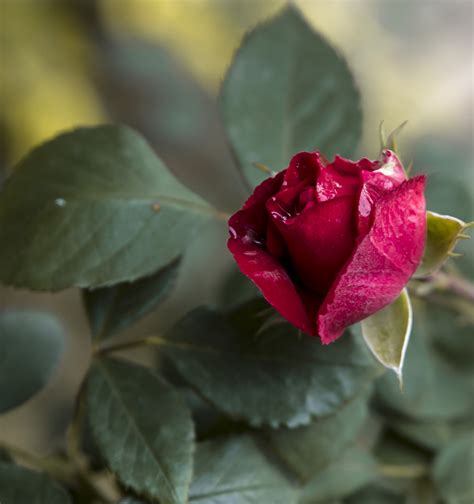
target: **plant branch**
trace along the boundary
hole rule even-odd
[[[415,296],[439,304],[450,305],[451,308],[457,309],[455,305],[458,304],[453,300],[447,300],[441,295],[444,293],[452,294],[458,301],[468,305],[471,309],[474,302],[474,284],[468,280],[458,275],[441,270],[425,278],[412,280],[410,287],[410,292]],[[459,311],[465,312],[464,308]]]
[[[99,356],[114,352],[136,348],[144,346],[157,346],[170,343],[167,340],[158,336],[148,336],[142,338],[123,341],[119,341],[114,344],[114,340],[111,340],[111,343],[103,345],[97,345],[93,350],[93,355]]]
[[[383,476],[391,478],[406,478],[415,479],[420,478],[428,474],[428,468],[421,464],[404,465],[390,464],[381,464],[378,468],[379,473]]]
[[[435,274],[435,282],[439,289],[449,291],[460,297],[462,297],[474,303],[474,284],[468,280],[456,275],[450,274],[440,271]]]
[[[51,456],[41,457],[26,451],[18,447],[1,442],[0,447],[3,449],[13,457],[15,461],[19,461],[49,474],[55,478],[66,483],[71,484],[75,481],[75,469],[71,463],[65,458],[58,456]]]

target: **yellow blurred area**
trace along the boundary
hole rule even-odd
[[[245,0],[239,1],[197,0],[101,0],[102,11],[110,29],[119,33],[128,32],[146,38],[163,42],[170,47],[176,56],[182,59],[204,85],[213,91],[217,91],[226,69],[229,65],[233,53],[246,29],[257,20],[269,15],[284,4],[284,0]],[[246,27],[239,26],[231,14],[236,5],[250,13],[249,22]]]
[[[91,124],[103,122],[107,119],[101,109],[100,102],[86,73],[89,47],[86,40],[71,17],[50,2],[18,0],[18,1],[2,0],[1,47],[0,117],[2,122],[9,127],[8,163],[15,163],[28,149],[63,130],[82,124]]]
[[[465,101],[472,97],[472,68],[465,64],[472,55],[472,48],[466,47],[464,52],[452,46],[443,34],[436,34],[424,59],[416,49],[409,52],[400,47],[402,41],[379,21],[375,2],[360,0],[297,0],[293,3],[298,5],[315,28],[345,54],[361,86],[366,116],[364,143],[369,148],[374,146],[380,121],[384,120],[392,129],[405,120],[409,119],[411,136],[428,132],[455,134],[457,127],[463,128],[466,120]],[[288,2],[281,0],[101,0],[102,11],[110,29],[116,32],[126,32],[166,43],[207,88],[216,93],[227,68],[243,34],[256,23],[269,16]],[[248,11],[247,23],[243,27],[236,24],[231,11],[237,4]],[[426,15],[440,16],[439,7],[442,2],[426,2]],[[399,2],[399,9],[410,12],[410,2]]]
[[[399,12],[395,7],[398,2],[300,0],[296,2],[313,25],[344,53],[353,69],[362,91],[365,115],[364,145],[370,149],[375,145],[379,121],[385,119],[388,128],[393,128],[406,119],[410,122],[409,134],[415,136],[428,131],[454,136],[470,126],[468,103],[472,104],[472,64],[466,64],[472,57],[472,47],[461,47],[463,40],[453,39],[449,32],[423,33],[407,44],[402,33],[389,29],[381,20],[380,12],[386,9],[387,17],[407,13],[419,3],[399,2]],[[66,2],[39,0],[0,0],[2,8],[2,28],[1,119],[8,127],[11,144],[7,159],[11,164],[33,145],[65,129],[82,124],[91,124],[107,120],[87,69],[91,48],[86,34],[78,25],[75,19],[60,6]],[[98,7],[105,26],[114,35],[126,34],[164,43],[210,93],[217,93],[221,81],[244,32],[285,4],[285,0],[98,0]],[[420,19],[443,16],[442,3],[426,2],[426,11]],[[455,3],[469,14],[469,0]]]

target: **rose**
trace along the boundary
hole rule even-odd
[[[325,345],[339,337],[346,327],[367,317],[395,300],[419,265],[425,245],[426,221],[424,193],[425,176],[418,176],[408,180],[400,162],[393,152],[384,150],[380,161],[364,159],[354,162],[338,156],[329,164],[319,152],[302,152],[293,157],[287,169],[272,176],[259,185],[241,209],[230,218],[228,247],[242,272],[254,282],[267,300],[284,318],[307,334],[319,336]]]

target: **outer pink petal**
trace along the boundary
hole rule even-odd
[[[371,223],[371,216],[374,205],[384,194],[391,191],[407,180],[405,172],[401,163],[395,154],[389,150],[385,150],[381,161],[377,163],[378,167],[374,166],[372,170],[365,170],[361,172],[362,182],[362,187],[360,191],[358,209],[358,225],[359,237],[363,237],[369,231]]]
[[[420,176],[402,183],[399,187],[381,197],[375,206],[374,222],[368,234],[361,240],[327,295],[318,313],[318,331],[323,343],[327,344],[338,338],[346,327],[367,317],[395,300],[418,266],[424,250],[426,231],[425,199],[423,194],[425,183],[425,176]]]

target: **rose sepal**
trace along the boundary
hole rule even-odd
[[[420,265],[414,275],[414,278],[421,278],[429,276],[439,270],[448,258],[457,256],[454,250],[458,241],[462,239],[470,239],[469,235],[464,232],[474,226],[474,221],[467,223],[455,217],[447,215],[443,215],[430,211],[426,211],[427,229],[427,234],[425,250]]]
[[[406,352],[411,334],[413,318],[413,312],[409,295],[405,287],[397,299],[387,306],[372,315],[361,321],[361,331],[365,342],[372,353],[383,366],[395,372],[402,387],[402,371]]]

